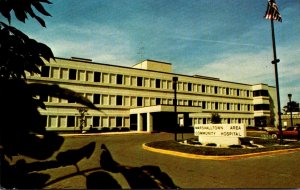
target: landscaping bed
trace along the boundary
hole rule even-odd
[[[200,146],[196,144],[195,145],[189,144],[184,144],[173,140],[161,141],[152,142],[145,144],[147,146],[160,149],[169,150],[187,153],[193,154],[204,155],[226,156],[233,155],[237,155],[253,153],[270,151],[286,149],[300,148],[300,142],[298,141],[284,140],[283,145],[279,145],[279,139],[264,139],[260,138],[246,137],[241,140],[246,144],[253,140],[253,145],[261,145],[264,147],[262,148],[250,146],[246,146],[246,148],[242,148],[242,146],[234,146],[227,148],[220,148],[213,145],[215,144],[211,144],[211,146]],[[187,140],[191,142],[193,140],[189,139]]]

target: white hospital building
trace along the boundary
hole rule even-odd
[[[243,123],[249,126],[256,126],[261,127],[278,125],[276,101],[276,88],[265,84],[244,84],[236,82],[224,81],[218,78],[196,75],[188,75],[172,73],[172,64],[153,60],[147,60],[129,67],[91,62],[92,60],[73,57],[69,59],[63,58],[56,58],[56,61],[52,61],[41,68],[42,72],[41,75],[33,74],[28,74],[28,81],[49,84],[56,84],[62,87],[70,89],[82,94],[97,106],[99,110],[88,110],[86,117],[86,130],[90,127],[100,129],[104,127],[115,128],[130,128],[130,130],[146,131],[150,132],[154,131],[169,130],[175,126],[174,114],[175,108],[173,104],[175,93],[173,87],[173,81],[174,77],[178,79],[177,84],[176,95],[177,103],[176,110],[178,114],[178,124],[186,126],[192,126],[195,124],[203,124],[210,123],[212,113],[217,112],[221,117],[223,123]],[[50,97],[38,97],[44,100],[47,108],[46,110],[40,110],[45,122],[47,130],[66,131],[79,130],[79,115],[78,108],[83,106],[75,102],[70,102],[66,100]]]

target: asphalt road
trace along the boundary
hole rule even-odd
[[[155,153],[142,149],[142,144],[147,142],[170,139],[174,139],[174,135],[165,133],[156,133],[154,134],[133,134],[111,135],[84,136],[76,137],[66,137],[62,150],[77,148],[81,147],[89,142],[95,141],[98,144],[96,150],[90,159],[85,159],[79,162],[79,168],[82,170],[99,166],[100,145],[105,144],[111,152],[114,160],[124,165],[134,166],[153,165],[159,166],[163,172],[167,173],[173,180],[175,184],[182,188],[300,188],[300,175],[299,166],[300,152],[278,155],[249,158],[245,158],[237,160],[216,161],[214,160],[199,160]],[[50,188],[84,188],[85,182],[83,176],[77,176],[67,180],[63,180],[48,187]],[[68,167],[52,169],[48,171],[56,177],[62,176],[76,171],[75,167],[69,165]],[[125,180],[117,173],[114,177],[118,178],[125,187],[129,187]]]

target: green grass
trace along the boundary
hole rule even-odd
[[[246,141],[253,141],[255,145],[256,144],[262,145],[265,147],[263,148],[238,148],[234,146],[231,148],[219,148],[211,146],[212,147],[200,146],[193,146],[180,144],[180,143],[173,140],[163,141],[159,141],[147,143],[146,145],[150,147],[162,149],[175,151],[193,154],[204,155],[226,156],[233,155],[237,155],[253,153],[270,151],[295,148],[300,148],[300,142],[296,141],[284,141],[284,146],[279,146],[279,140],[273,139],[265,139],[248,137],[243,139]]]

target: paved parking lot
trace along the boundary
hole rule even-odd
[[[90,159],[80,161],[79,166],[80,169],[86,169],[99,166],[100,145],[104,143],[111,152],[114,159],[124,165],[134,166],[153,165],[159,166],[163,172],[166,172],[173,180],[175,184],[183,188],[300,188],[300,173],[298,165],[300,158],[300,153],[292,153],[280,155],[267,156],[234,160],[221,161],[209,160],[198,160],[167,155],[150,152],[142,149],[142,144],[148,142],[161,140],[174,139],[174,135],[166,133],[157,133],[153,134],[133,134],[111,135],[99,135],[87,136],[67,137],[61,150],[80,147],[90,142],[94,141],[98,144],[96,150]],[[61,188],[84,187],[85,182],[83,177],[78,176],[66,181],[66,180],[55,184],[51,187]],[[75,172],[73,165],[68,167],[60,168],[50,171],[57,177],[60,175],[65,175],[69,172]],[[121,176],[115,176],[122,181]],[[193,136],[185,134],[184,137]],[[177,136],[180,140],[181,135]],[[73,185],[76,180],[76,186]]]

